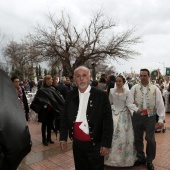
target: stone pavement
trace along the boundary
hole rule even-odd
[[[71,141],[68,141],[68,147],[66,152],[62,152],[59,147],[59,142],[54,133],[52,133],[52,138],[55,142],[55,144],[49,144],[49,146],[43,146],[42,144],[41,133],[40,128],[41,130],[41,124],[36,121],[36,117],[33,113],[32,118],[32,119],[28,124],[30,131],[33,144],[31,152],[26,156],[18,168],[18,170],[74,170],[74,164],[72,151],[71,147]],[[165,133],[156,133],[157,151],[156,159],[154,160],[155,170],[170,170],[170,114],[166,114],[166,122],[165,127],[166,125],[167,129]],[[105,167],[105,170],[145,170],[147,169],[145,165],[142,166],[125,168],[123,168]]]

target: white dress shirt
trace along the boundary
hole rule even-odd
[[[91,86],[89,85],[84,93],[81,93],[79,90],[79,104],[78,113],[77,115],[76,122],[82,122],[79,127],[84,133],[89,134],[89,126],[88,126],[86,114],[88,102],[90,94]]]

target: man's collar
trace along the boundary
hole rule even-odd
[[[140,84],[140,88],[147,87],[148,87],[149,90],[152,84],[149,82],[147,86],[142,86],[144,85]]]
[[[85,91],[85,92],[82,93],[89,93],[91,89],[91,86],[89,84],[87,88]],[[82,94],[79,89],[78,88],[79,93],[81,93]]]

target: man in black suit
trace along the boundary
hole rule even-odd
[[[111,147],[112,136],[113,132],[113,124],[111,108],[108,98],[106,93],[100,90],[90,86],[90,81],[91,77],[90,70],[83,66],[81,66],[74,70],[74,79],[77,87],[69,93],[66,100],[65,109],[61,122],[60,137],[60,146],[62,151],[66,150],[67,146],[68,130],[69,132],[69,136],[72,141],[73,139],[73,152],[75,164],[75,170],[104,170],[104,156],[108,154]]]
[[[67,78],[63,77],[60,79],[60,83],[57,84],[57,89],[62,95],[65,101],[68,91],[68,89],[66,85],[65,84],[66,79]]]

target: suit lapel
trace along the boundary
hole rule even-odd
[[[93,87],[91,87],[89,99],[88,103],[87,110],[86,114],[90,114],[92,109],[94,106],[93,107],[94,103],[94,99],[95,95],[94,96],[94,91]]]
[[[76,117],[78,113],[79,101],[79,96],[78,91],[77,89],[73,95],[72,99],[73,103],[73,107],[75,111],[76,109],[76,112],[74,113]]]

